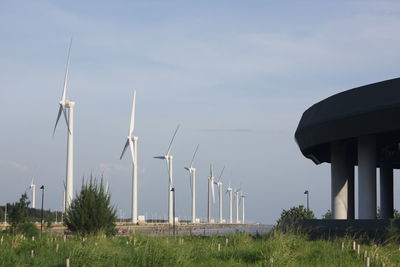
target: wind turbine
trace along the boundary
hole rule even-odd
[[[193,167],[193,162],[199,147],[199,143],[196,148],[189,166],[191,167],[185,167],[186,170],[189,171],[190,176],[190,180],[192,197],[192,223],[196,223],[196,205],[195,201],[196,193],[196,186],[195,188],[196,182],[196,175],[195,177],[196,172],[196,168]]]
[[[210,165],[210,175],[208,178],[208,223],[211,223],[211,206],[210,197],[210,193],[212,193],[212,199],[213,205],[215,202],[214,185],[214,180],[213,167],[214,166]]]
[[[244,193],[241,193],[241,197],[242,211],[242,224],[244,224],[245,212],[245,198],[248,197],[242,194]]]
[[[219,200],[219,223],[222,223],[223,219],[222,218],[222,185],[221,178],[223,174],[225,167],[225,165],[222,170],[218,179],[218,182],[215,182],[213,183],[217,185]]]
[[[168,148],[167,153],[163,156],[156,156],[153,158],[160,159],[165,159],[167,164],[168,178],[168,220],[169,224],[173,224],[175,219],[174,217],[173,219],[173,194],[172,190],[173,186],[173,157],[170,153],[174,139],[178,130],[180,126],[179,123],[174,133]]]
[[[31,206],[34,210],[35,208],[35,189],[36,185],[34,183],[34,179],[32,178],[31,184],[29,188],[32,190],[32,201]]]
[[[132,217],[131,222],[135,224],[138,222],[137,217],[137,161],[137,143],[138,137],[133,135],[134,130],[135,114],[135,107],[136,91],[134,91],[132,108],[131,115],[130,124],[127,139],[120,158],[120,161],[128,147],[130,147],[132,164],[132,186],[131,207],[131,213]]]
[[[67,151],[66,184],[66,209],[68,209],[71,203],[73,196],[73,109],[75,104],[76,103],[70,100],[67,100],[66,96],[67,90],[68,73],[70,58],[70,54],[72,43],[72,39],[71,39],[69,47],[66,68],[64,79],[63,90],[61,99],[59,102],[59,109],[56,121],[53,132],[53,136],[54,136],[58,122],[61,116],[62,112],[67,125]],[[67,113],[66,109],[68,109],[68,117]]]
[[[235,194],[236,214],[236,224],[240,223],[239,222],[239,195],[240,189],[236,189],[238,190],[235,190],[234,194]]]
[[[232,218],[233,205],[232,200],[232,193],[233,189],[231,188],[230,183],[229,185],[226,192],[227,193],[229,194],[229,222],[231,225],[233,221]]]

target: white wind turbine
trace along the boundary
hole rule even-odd
[[[53,132],[53,136],[54,136],[57,125],[62,112],[63,113],[67,126],[67,156],[66,179],[66,199],[65,203],[66,207],[64,208],[68,209],[71,203],[73,196],[73,110],[75,102],[66,99],[67,87],[68,73],[70,57],[70,53],[72,42],[72,38],[69,47],[66,68],[64,79],[63,91],[61,99],[59,102],[59,109],[56,121]],[[66,110],[68,107],[68,118]]]
[[[34,179],[32,179],[31,184],[29,188],[30,190],[31,188],[32,194],[32,201],[31,206],[34,210],[35,208],[35,198],[36,194],[35,191],[36,185],[34,183]]]
[[[215,182],[213,183],[217,185],[219,200],[219,223],[222,223],[223,219],[222,212],[222,187],[223,183],[221,182],[221,178],[223,174],[225,167],[225,165],[222,170],[218,179],[218,182]]]
[[[235,205],[236,211],[236,224],[240,223],[239,222],[239,195],[240,189],[236,189],[238,190],[235,190],[234,195],[235,193],[235,201],[236,207]]]
[[[241,191],[241,197],[242,213],[242,224],[244,224],[245,212],[245,198],[248,196],[244,195],[243,194]]]
[[[233,189],[231,188],[230,183],[227,189],[226,193],[228,193],[229,199],[229,223],[231,224],[233,223],[232,214],[233,211],[232,194]]]
[[[186,170],[189,171],[190,176],[190,180],[192,197],[192,223],[196,223],[196,204],[195,200],[196,194],[196,168],[193,167],[193,162],[199,147],[199,145],[197,145],[191,161],[189,167],[185,167]]]
[[[214,185],[214,180],[213,167],[214,166],[210,165],[210,175],[208,178],[208,223],[211,223],[211,209],[210,192],[212,195],[212,199],[213,205],[215,202]]]
[[[121,160],[123,156],[129,145],[130,148],[132,164],[132,186],[131,207],[131,213],[132,217],[131,222],[135,224],[138,222],[137,219],[138,218],[137,213],[137,143],[138,137],[133,135],[134,130],[135,116],[135,107],[136,91],[134,91],[132,108],[131,115],[130,124],[127,139],[120,158]]]
[[[170,153],[174,139],[178,130],[180,126],[181,125],[178,125],[174,133],[168,148],[166,155],[162,156],[156,156],[153,158],[160,159],[165,159],[167,164],[168,178],[168,222],[172,225],[175,219],[174,217],[173,219],[173,194],[172,190],[173,186],[173,157]]]

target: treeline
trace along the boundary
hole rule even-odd
[[[60,211],[52,211],[49,209],[43,211],[43,215],[44,221],[48,223],[48,222],[52,223],[56,222],[60,222],[62,218],[62,215]],[[41,209],[28,208],[27,210],[28,216],[30,221],[35,222],[40,222],[41,220]],[[0,223],[4,223],[5,217],[5,206],[3,205],[4,206],[0,206]],[[7,203],[7,222],[9,222],[9,215],[13,207],[13,204],[9,203]]]

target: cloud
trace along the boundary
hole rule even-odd
[[[20,163],[13,161],[4,160],[0,160],[0,165],[2,165],[12,169],[19,172],[27,172],[29,169],[29,167]]]

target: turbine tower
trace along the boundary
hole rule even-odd
[[[225,165],[222,170],[218,179],[218,182],[215,182],[213,183],[217,185],[219,200],[219,223],[222,223],[223,219],[222,212],[222,187],[223,183],[221,182],[221,178],[223,174],[225,167]]]
[[[127,140],[123,149],[120,159],[121,160],[129,145],[130,148],[132,164],[132,186],[131,207],[131,222],[135,224],[138,222],[137,217],[138,219],[137,212],[137,143],[138,137],[133,134],[134,130],[135,116],[135,107],[136,91],[134,91],[133,97],[133,101],[131,115],[130,124],[128,133]]]
[[[236,213],[236,224],[240,223],[239,222],[239,193],[240,189],[239,189],[234,192],[235,194]]]
[[[168,220],[169,224],[173,224],[175,219],[174,217],[173,219],[173,194],[172,190],[173,186],[173,157],[170,153],[174,139],[178,130],[180,126],[181,125],[178,125],[174,133],[168,148],[166,155],[162,156],[156,156],[153,158],[160,159],[165,159],[167,164],[168,178]]]
[[[229,187],[227,189],[226,193],[228,193],[229,199],[229,223],[232,224],[233,222],[232,218],[233,206],[232,199],[233,201],[232,197],[232,193],[233,189],[231,187],[229,183]]]
[[[67,125],[67,149],[66,186],[66,209],[68,209],[71,203],[73,196],[73,113],[75,102],[66,99],[67,87],[68,73],[70,57],[70,53],[72,42],[72,38],[69,47],[66,68],[64,79],[63,91],[61,99],[59,102],[59,109],[56,121],[53,132],[53,136],[54,136],[58,122],[61,116],[61,113],[63,113],[65,121]],[[68,110],[68,116],[67,113],[67,108]]]
[[[212,193],[212,199],[213,205],[215,202],[214,185],[214,178],[213,171],[213,167],[214,166],[210,165],[210,175],[208,178],[208,223],[211,223],[211,208],[210,193]]]
[[[242,211],[242,224],[244,224],[245,212],[245,198],[248,196],[246,196],[241,193],[241,197]]]
[[[35,208],[35,194],[36,196],[35,191],[35,187],[36,187],[34,183],[34,179],[32,179],[30,187],[29,187],[32,191],[32,201],[31,206],[34,210]]]
[[[190,180],[192,197],[192,223],[196,223],[196,204],[195,200],[196,194],[196,186],[195,188],[196,182],[196,175],[195,177],[196,172],[196,168],[193,167],[193,162],[199,147],[199,144],[198,144],[193,155],[190,165],[189,166],[191,167],[185,167],[186,170],[189,171],[190,176]]]

